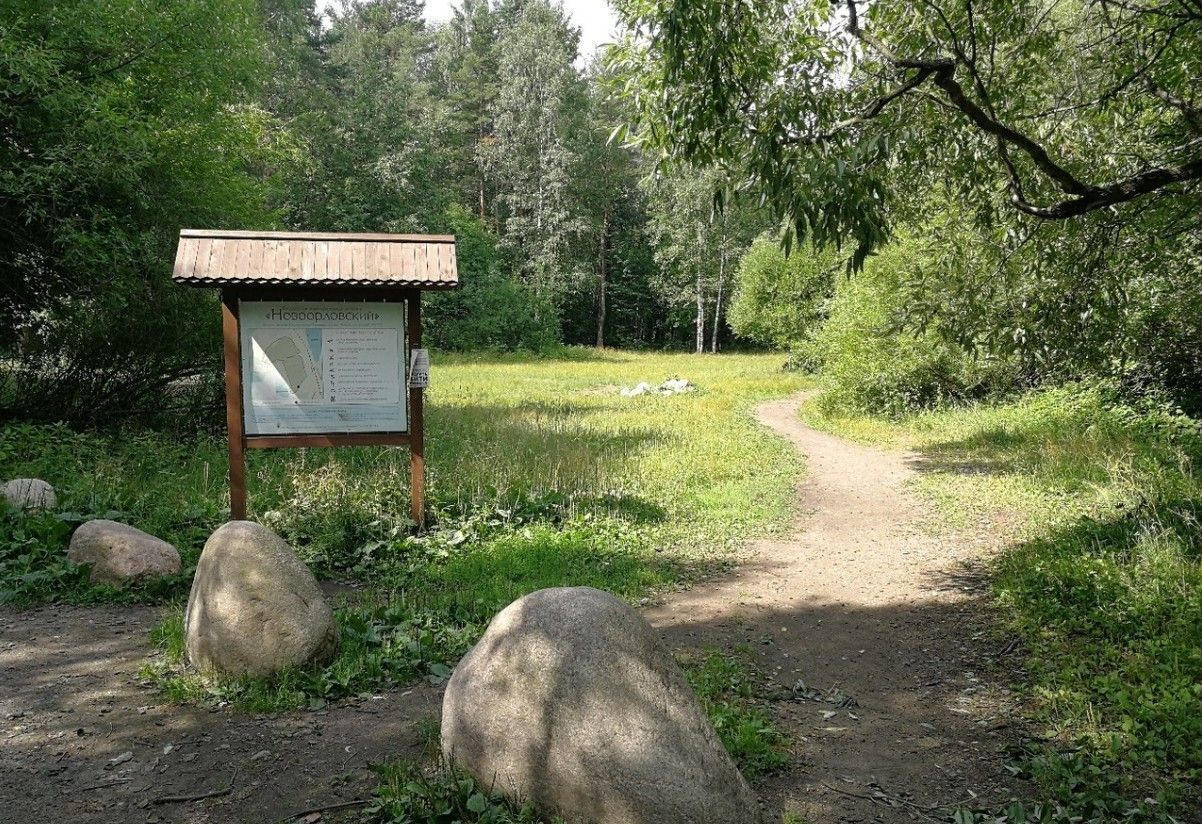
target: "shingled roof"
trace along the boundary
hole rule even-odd
[[[350,233],[270,232],[183,229],[181,233],[172,277],[176,283],[197,286],[265,285],[281,284],[325,286],[392,286],[422,289],[445,289],[459,286],[454,236]]]

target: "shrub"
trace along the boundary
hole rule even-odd
[[[862,271],[840,282],[830,308],[830,317],[805,349],[807,358],[820,366],[825,380],[821,403],[827,411],[860,411],[897,417],[905,412],[983,396],[1014,383],[1014,372],[1006,362],[979,359],[943,337],[935,323],[920,331],[908,330],[900,320],[905,301],[900,279],[907,268],[925,266],[929,248],[921,242],[907,237],[892,243],[880,254],[870,259]]]
[[[735,333],[767,346],[796,352],[815,335],[825,318],[827,303],[833,289],[838,262],[834,250],[816,251],[809,247],[795,248],[787,258],[774,234],[766,233],[756,240],[741,260],[736,277],[736,288],[727,319]]]
[[[540,351],[555,345],[557,334],[554,309],[544,301],[540,302],[524,284],[505,273],[495,237],[476,219],[459,207],[454,207],[448,218],[457,239],[457,258],[462,288],[451,292],[433,293],[427,297],[424,324],[430,346],[452,350],[523,350]]]

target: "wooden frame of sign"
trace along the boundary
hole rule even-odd
[[[219,287],[222,311],[231,518],[245,519],[247,511],[246,449],[380,445],[411,448],[411,516],[420,527],[425,522],[424,382],[412,379],[408,359],[422,344],[421,290],[455,288],[458,284],[454,237],[444,236],[215,231],[182,230],[172,280],[185,285]],[[263,388],[257,358],[267,358],[243,317],[244,307],[278,302],[287,315],[299,303],[299,316],[312,323],[329,303],[329,315],[378,317],[382,313],[403,318],[403,342],[387,336],[392,329],[289,328],[284,331],[297,337],[284,341],[298,375],[281,376],[273,359],[267,363],[277,384]],[[339,368],[334,365],[334,343],[368,343],[344,348]],[[247,384],[245,341],[251,340],[252,384]],[[351,397],[335,406],[334,378]],[[373,376],[392,386],[393,397],[386,397],[389,388],[370,385]],[[266,423],[257,418],[259,410],[267,413]],[[353,424],[327,425],[345,419]],[[403,313],[389,311],[400,303]],[[259,395],[270,395],[260,407]],[[248,400],[255,407],[248,418]]]

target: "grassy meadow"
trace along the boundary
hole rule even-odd
[[[338,610],[345,643],[337,660],[322,669],[290,673],[272,682],[206,683],[181,671],[181,604],[203,541],[228,515],[224,440],[211,434],[182,437],[144,431],[81,433],[59,426],[9,425],[0,431],[0,475],[45,477],[57,488],[64,514],[39,516],[6,514],[0,523],[0,600],[20,605],[51,601],[152,601],[176,606],[156,633],[163,659],[148,672],[166,693],[180,700],[225,700],[254,711],[304,707],[424,677],[442,679],[496,611],[524,593],[552,585],[592,585],[637,601],[723,567],[742,538],[786,523],[793,485],[803,468],[794,451],[751,421],[748,411],[756,401],[803,389],[808,379],[783,371],[777,355],[656,355],[569,349],[552,358],[435,355],[426,418],[432,528],[418,536],[408,518],[408,451],[389,448],[256,451],[249,453],[250,516],[276,529],[323,576],[353,583],[360,592]],[[186,561],[180,578],[124,593],[95,587],[62,557],[70,526],[84,518],[108,515],[176,542]],[[644,380],[655,385],[671,376],[689,378],[697,390],[674,396],[621,397],[618,389]]]
[[[1026,672],[1022,688],[1031,699],[1037,735],[1042,740],[1023,764],[1045,789],[1047,802],[1031,820],[1165,821],[1172,810],[1197,809],[1202,779],[1202,509],[1202,436],[1197,422],[1167,407],[1124,403],[1103,385],[1082,385],[1047,390],[1007,403],[924,413],[893,422],[881,418],[826,416],[814,402],[801,413],[812,424],[864,442],[912,451],[918,460],[917,490],[935,504],[935,518],[952,527],[995,530],[1004,541],[991,569],[995,597],[1007,627],[1022,643]]]

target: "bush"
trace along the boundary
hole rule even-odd
[[[0,73],[6,78],[0,108],[5,135],[0,148],[0,416],[93,423],[127,419],[131,413],[154,415],[164,406],[199,405],[213,395],[193,392],[219,363],[219,315],[214,295],[174,286],[169,279],[179,227],[225,225],[268,228],[276,221],[266,203],[271,187],[256,170],[288,163],[277,122],[257,105],[265,68],[263,31],[253,1],[223,0],[204,3],[156,4],[121,0],[73,7],[71,15],[48,3],[0,4]]]
[[[741,260],[736,277],[736,290],[729,310],[728,321],[736,334],[768,346],[797,353],[815,334],[825,319],[827,304],[833,289],[838,263],[834,249],[816,251],[809,247],[795,248],[787,258],[774,234],[766,233],[756,240]]]
[[[434,293],[427,296],[424,325],[429,345],[446,350],[520,350],[541,351],[555,345],[557,334],[554,309],[544,301],[540,302],[528,287],[504,273],[495,238],[479,221],[458,206],[448,216],[457,240],[458,266],[462,287],[452,292]]]
[[[905,301],[900,279],[907,268],[924,266],[930,250],[920,241],[908,237],[896,241],[870,260],[862,271],[838,283],[829,318],[812,341],[803,348],[805,358],[820,366],[825,381],[820,403],[826,411],[859,411],[896,417],[911,411],[984,396],[1015,383],[1015,371],[1005,362],[976,359],[960,346],[945,339],[934,324],[919,332],[906,329],[900,320]]]

